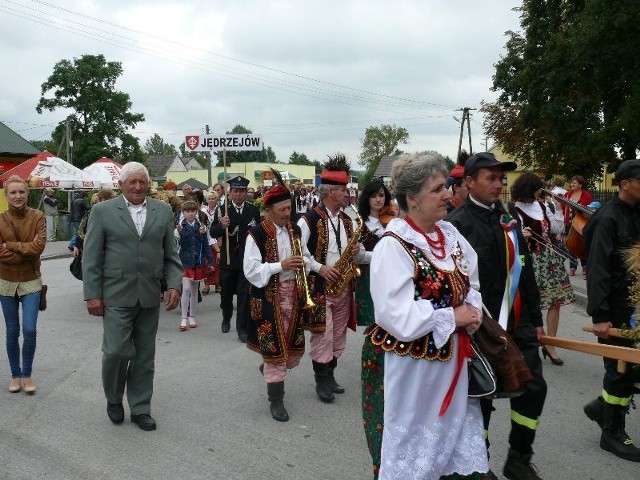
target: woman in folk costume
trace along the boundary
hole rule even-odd
[[[372,451],[375,478],[384,479],[485,479],[489,469],[479,400],[468,398],[468,376],[466,358],[471,355],[468,334],[480,326],[482,300],[478,291],[477,256],[468,243],[450,223],[443,221],[450,195],[445,186],[447,171],[445,165],[431,156],[405,155],[394,163],[392,173],[398,204],[407,217],[392,220],[374,251],[371,263],[371,276],[377,280],[371,284],[376,322],[367,329],[363,352],[363,370],[374,369],[364,392],[383,392],[383,402],[379,395],[363,402],[364,417],[371,422],[367,433],[370,445],[380,445],[375,438],[381,436],[380,452]],[[384,355],[383,363],[376,360],[379,355]]]
[[[531,252],[536,281],[540,292],[540,310],[547,310],[546,322],[548,336],[556,336],[558,331],[560,307],[575,302],[575,297],[569,276],[564,265],[565,257],[556,245],[551,241],[551,223],[552,215],[562,216],[562,211],[556,211],[553,215],[538,197],[540,191],[544,185],[542,180],[532,172],[525,172],[515,180],[511,188],[511,196],[516,210],[520,217],[529,250]],[[549,357],[553,365],[563,365],[563,361],[557,354],[554,346],[542,346],[542,353],[545,358]]]
[[[264,195],[266,218],[259,224],[251,229],[246,241],[243,262],[244,275],[251,284],[249,292],[250,320],[248,324],[247,348],[262,354],[264,364],[259,367],[266,382],[271,414],[275,420],[283,422],[290,420],[283,403],[285,381],[288,369],[294,368],[299,364],[305,348],[305,339],[302,327],[303,303],[296,282],[296,270],[304,273],[304,262],[302,254],[294,254],[294,238],[300,243],[300,228],[291,222],[292,205],[290,192],[286,187],[278,173],[274,172],[280,182]]]
[[[355,293],[357,318],[357,324],[361,326],[367,326],[374,322],[373,305],[369,288],[370,283],[369,264],[374,247],[382,236],[389,221],[397,216],[397,207],[391,204],[391,194],[380,177],[368,183],[364,188],[358,202],[358,212],[365,223],[361,235],[362,243],[366,250],[365,262],[359,264],[361,276],[356,279],[356,289]]]

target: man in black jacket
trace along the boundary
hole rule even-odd
[[[249,180],[240,175],[229,180],[230,190],[228,205],[220,207],[216,210],[210,229],[210,235],[214,238],[222,237],[220,265],[221,307],[223,315],[222,332],[227,333],[230,329],[230,323],[233,312],[233,294],[237,296],[236,330],[240,341],[244,343],[247,341],[247,324],[249,317],[249,284],[243,273],[243,260],[246,240],[249,230],[260,223],[260,211],[255,205],[246,202],[247,190]]]
[[[447,219],[454,224],[470,243],[478,254],[480,286],[483,302],[490,313],[512,336],[522,353],[534,377],[521,396],[511,399],[511,431],[509,439],[510,448],[503,472],[505,477],[511,480],[540,479],[531,462],[533,444],[537,427],[547,393],[547,386],[542,374],[542,364],[538,350],[538,339],[544,332],[537,285],[535,280],[532,262],[516,215],[506,210],[500,199],[506,171],[515,170],[516,164],[512,162],[499,162],[492,153],[482,152],[471,156],[465,164],[464,173],[469,190],[469,196],[466,202],[452,212]],[[483,400],[482,406],[487,434],[492,407],[491,401]]]
[[[590,220],[583,231],[585,243],[588,252],[587,287],[588,298],[587,313],[592,317],[594,334],[598,337],[599,343],[628,347],[634,345],[631,339],[609,337],[608,330],[613,327],[617,328],[628,327],[632,322],[633,306],[629,300],[629,288],[634,280],[625,264],[625,250],[640,241],[640,160],[629,160],[623,162],[616,171],[615,178],[619,188],[618,195],[603,206]],[[602,395],[585,406],[584,411],[590,419],[597,422],[602,429],[600,447],[626,460],[640,462],[640,448],[635,446],[625,430],[625,418],[631,403],[635,383],[640,381],[640,371],[636,368],[628,368],[624,374],[618,372],[616,359],[603,358],[605,370]]]

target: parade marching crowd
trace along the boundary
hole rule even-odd
[[[221,333],[230,333],[236,296],[235,332],[240,342],[259,355],[271,416],[280,423],[290,419],[284,403],[287,371],[299,365],[306,350],[311,358],[318,400],[330,404],[350,386],[338,383],[343,361],[348,330],[365,327],[361,366],[362,418],[375,479],[496,479],[489,467],[490,445],[502,444],[509,450],[502,474],[510,480],[541,479],[532,461],[536,433],[547,395],[541,354],[558,367],[564,363],[552,346],[540,346],[540,337],[557,335],[561,307],[575,301],[569,277],[575,273],[579,259],[587,279],[589,313],[599,343],[632,347],[633,339],[610,336],[611,329],[633,326],[634,305],[628,300],[633,278],[624,255],[640,240],[640,160],[624,161],[615,173],[618,195],[592,215],[583,231],[586,248],[581,255],[569,253],[564,240],[574,221],[573,202],[594,209],[581,177],[572,178],[570,192],[549,190],[538,176],[526,172],[511,185],[511,202],[502,201],[505,172],[515,170],[515,162],[499,162],[491,152],[462,155],[452,170],[431,155],[405,154],[393,163],[391,189],[380,179],[371,180],[356,197],[350,190],[349,164],[341,154],[330,157],[321,173],[319,187],[289,186],[274,169],[274,186],[253,190],[241,175],[204,193],[185,184],[181,200],[174,182],[166,182],[160,191],[149,194],[150,178],[143,164],[125,163],[120,176],[121,196],[107,190],[96,193],[93,205],[84,212],[85,199],[79,198],[70,249],[82,262],[82,280],[88,314],[103,317],[102,376],[108,418],[116,425],[125,421],[123,400],[126,393],[131,421],[145,431],[157,429],[151,413],[156,336],[161,303],[168,311],[181,306],[179,332],[197,328],[200,295],[220,293]],[[4,183],[9,209],[0,216],[0,299],[7,329],[7,348],[12,378],[9,391],[35,393],[31,370],[35,352],[37,315],[43,299],[40,259],[46,240],[53,239],[55,200],[51,192],[45,192],[44,213],[27,207],[27,183],[15,176]],[[489,439],[493,397],[469,397],[468,360],[474,356],[474,337],[486,322],[495,322],[513,339],[530,375],[523,389],[509,396],[511,429],[507,439]],[[625,422],[640,376],[637,367],[620,372],[616,360],[605,358],[602,392],[583,409],[601,428],[600,447],[625,460],[640,462],[640,451],[625,432]],[[22,357],[18,339],[22,304]]]

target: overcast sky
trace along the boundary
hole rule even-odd
[[[356,168],[366,127],[392,123],[408,129],[411,144],[402,147],[404,151],[436,150],[454,159],[458,148],[460,107],[479,107],[482,100],[493,100],[496,94],[490,91],[493,66],[504,52],[506,30],[519,30],[518,0],[224,0],[123,0],[70,0],[60,1],[0,0],[0,56],[3,66],[0,94],[0,120],[29,140],[47,140],[56,124],[67,115],[64,111],[36,114],[41,85],[50,75],[56,62],[88,54],[104,54],[107,60],[121,62],[124,71],[115,88],[130,94],[134,112],[143,113],[146,119],[133,133],[143,141],[155,133],[177,146],[184,141],[184,134],[200,134],[208,123],[215,133],[223,133],[240,124],[263,136],[264,144],[273,148],[279,161],[287,162],[293,150],[324,162],[328,154],[344,152]],[[484,150],[482,118],[476,111],[470,124],[474,151]]]

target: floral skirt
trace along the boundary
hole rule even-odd
[[[539,288],[540,296],[540,308],[543,310],[569,304],[575,302],[575,295],[565,265],[565,258],[550,249],[545,249],[539,254],[533,254],[533,264],[536,280]]]
[[[367,334],[362,349],[362,369],[361,376],[362,398],[362,412],[365,434],[373,465],[374,478],[377,479],[381,460],[381,451],[384,417],[384,384],[384,350],[379,346],[374,345]]]

